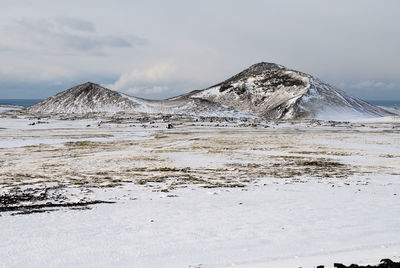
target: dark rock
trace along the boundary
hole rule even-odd
[[[361,266],[356,264],[352,264],[348,266],[345,265],[340,263],[334,263],[334,267],[339,268],[400,268],[400,262],[393,262],[392,260],[388,259],[382,259],[380,264],[376,265],[371,265]]]

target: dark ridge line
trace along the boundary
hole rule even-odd
[[[0,207],[0,212],[21,211],[28,210],[32,210],[46,208],[68,207],[78,207],[91,205],[98,204],[112,204],[117,202],[112,201],[108,201],[96,200],[94,201],[83,202],[79,202],[60,204],[56,204],[52,203],[42,204],[32,205],[22,206],[18,206]]]
[[[400,268],[400,262],[395,262],[390,259],[382,259],[380,264],[376,265],[362,265],[352,264],[348,266],[345,265],[341,263],[334,263],[334,267],[337,268]],[[324,268],[323,264],[319,266],[316,267],[318,268]]]

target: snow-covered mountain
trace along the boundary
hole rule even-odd
[[[271,119],[292,119],[311,118],[329,120],[344,120],[358,118],[386,116],[392,115],[392,113],[347,94],[343,91],[321,81],[313,76],[272,63],[263,62],[254,65],[223,82],[209,88],[192,92],[162,101],[150,100],[126,95],[122,93],[110,90],[90,82],[68,89],[32,106],[26,109],[30,112],[44,114],[62,114],[111,113],[123,112],[127,113],[174,114],[181,114],[195,116],[236,117],[249,117],[256,116]]]
[[[351,96],[347,94],[343,91],[321,81],[313,76],[272,63],[267,63],[263,62],[254,65],[223,82],[204,90],[192,92],[186,95],[191,98],[199,98],[227,105],[254,115],[274,119],[290,119],[307,118],[340,120],[345,119],[368,117],[375,117],[391,115],[391,113],[381,108]]]
[[[92,112],[123,111],[133,109],[137,104],[124,97],[119,93],[105,88],[93,83],[88,82],[61,92],[42,101],[27,108],[27,110],[31,112],[51,114],[68,113],[72,113],[83,114]]]
[[[237,117],[247,117],[252,116],[246,113],[238,111],[231,107],[197,98],[179,97],[163,101],[151,100],[130,96],[103,87],[94,83],[88,82],[61,92],[38,103],[27,108],[28,112],[40,114],[73,114],[104,113],[111,114],[120,112],[131,113],[168,114],[179,114],[195,116]]]

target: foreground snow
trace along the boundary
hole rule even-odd
[[[176,121],[172,130],[165,129],[166,123],[161,121],[137,123],[133,120],[116,123],[91,120],[64,120],[40,119],[46,123],[28,125],[35,120],[0,118],[0,146],[3,153],[0,157],[0,195],[16,188],[57,186],[69,200],[104,200],[117,202],[72,209],[49,210],[42,213],[24,214],[5,212],[0,214],[0,251],[1,267],[88,267],[312,267],[323,264],[330,268],[334,262],[351,263],[377,263],[383,258],[400,259],[400,201],[400,126],[398,121],[338,123],[300,122],[295,124],[267,122],[252,126],[239,122],[192,122]]]
[[[117,191],[118,197],[124,199],[113,205],[102,205],[90,211],[64,211],[26,216],[1,217],[1,248],[0,255],[3,265],[11,267],[22,267],[29,263],[31,267],[112,267],[185,267],[202,264],[206,267],[223,267],[228,266],[251,267],[310,267],[337,262],[377,263],[382,257],[400,258],[400,226],[398,216],[400,209],[400,188],[398,176],[375,176],[369,185],[334,187],[325,184],[313,183],[290,185],[275,185],[268,180],[267,185],[253,186],[244,191],[232,190],[181,189],[173,193],[178,197],[166,197],[166,194],[147,192],[137,187],[128,187]],[[138,199],[133,201],[127,200],[129,195]]]

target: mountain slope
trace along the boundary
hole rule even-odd
[[[305,118],[328,119],[347,119],[359,117],[374,117],[391,115],[390,112],[351,96],[340,90],[329,85],[310,75],[297,71],[289,69],[277,64],[263,62],[254,65],[223,82],[204,90],[191,92],[185,96],[191,98],[199,98],[231,106],[239,110],[243,111],[259,116],[272,119],[294,119]]]

